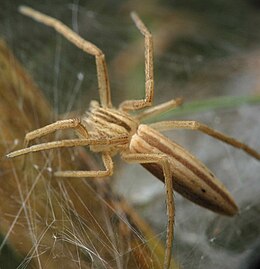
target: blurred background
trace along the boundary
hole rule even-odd
[[[1,36],[32,76],[52,105],[57,115],[66,115],[66,113],[81,114],[87,109],[90,101],[98,98],[95,64],[94,58],[82,52],[50,28],[33,21],[17,12],[18,6],[22,4],[30,6],[42,12],[59,19],[83,37],[97,45],[105,53],[109,70],[113,104],[117,106],[122,101],[128,99],[138,99],[144,97],[144,75],[143,38],[134,25],[129,15],[132,10],[136,10],[154,36],[154,61],[155,91],[154,105],[178,97],[184,97],[185,103],[182,108],[163,115],[160,119],[177,119],[198,120],[216,129],[245,142],[260,151],[260,30],[260,0],[194,0],[96,1],[92,0],[58,1],[10,1],[0,2],[0,30]],[[253,268],[251,263],[254,257],[251,253],[260,241],[260,194],[260,163],[242,152],[195,131],[174,130],[166,133],[166,135],[188,149],[209,167],[231,192],[240,208],[240,214],[232,218],[217,215],[195,205],[175,193],[176,215],[175,224],[174,256],[183,268]],[[165,208],[164,185],[140,166],[126,164],[115,157],[116,162],[113,180],[113,188],[127,199],[155,230],[159,238],[165,239],[167,218]]]

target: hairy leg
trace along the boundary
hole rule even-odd
[[[164,269],[168,269],[170,267],[172,248],[173,239],[174,235],[174,201],[173,192],[172,175],[172,171],[170,170],[170,166],[166,156],[162,154],[153,154],[131,153],[122,153],[121,156],[126,162],[137,163],[156,163],[161,166],[163,171],[165,182],[166,197],[167,211],[168,220],[167,227],[166,248],[164,262]]]
[[[11,158],[26,154],[33,152],[35,152],[57,148],[83,146],[90,145],[95,146],[100,145],[104,146],[115,145],[119,145],[127,142],[127,138],[125,137],[115,137],[117,138],[105,139],[99,139],[101,138],[93,139],[72,139],[57,141],[50,142],[34,145],[27,148],[21,149],[10,153],[6,155],[9,158]]]
[[[24,142],[24,147],[26,147],[29,145],[30,141],[34,140],[34,139],[42,137],[46,135],[54,132],[58,130],[68,129],[73,128],[71,129],[76,129],[80,135],[81,134],[83,137],[87,138],[89,137],[88,133],[85,127],[81,124],[79,119],[68,119],[66,120],[61,120],[51,124],[45,126],[41,128],[35,130],[26,134]]]
[[[140,32],[144,35],[145,39],[145,99],[139,100],[127,100],[121,103],[119,107],[122,110],[136,110],[141,109],[148,106],[151,106],[153,100],[154,90],[153,66],[153,47],[152,36],[151,34],[136,13],[131,13],[132,18]]]
[[[111,157],[108,152],[107,154],[106,152],[102,154],[102,158],[105,168],[105,170],[104,171],[98,170],[100,171],[58,171],[53,174],[57,177],[80,177],[104,177],[111,176],[113,173],[113,162]]]
[[[175,108],[180,106],[183,102],[183,100],[182,98],[178,98],[169,101],[147,109],[140,113],[136,116],[137,119],[142,120],[156,116],[168,111]]]
[[[151,124],[149,126],[157,130],[164,131],[162,130],[179,129],[184,129],[197,130],[224,142],[236,148],[241,149],[246,152],[246,153],[259,160],[260,160],[260,153],[259,153],[252,148],[241,142],[233,138],[211,128],[206,125],[196,121],[161,121],[163,122],[159,122]]]
[[[42,23],[53,28],[67,39],[76,46],[84,51],[89,54],[95,56],[96,62],[97,74],[98,84],[99,90],[100,100],[102,107],[112,107],[109,81],[106,62],[104,53],[96,46],[92,43],[81,38],[78,34],[74,32],[68,27],[58,20],[25,6],[22,6],[18,9],[21,13],[30,17],[37,21]]]

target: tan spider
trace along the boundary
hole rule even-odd
[[[238,207],[229,193],[224,186],[202,163],[180,146],[162,135],[159,131],[178,128],[197,130],[242,150],[259,160],[260,154],[246,145],[232,138],[214,130],[196,121],[164,121],[147,125],[139,124],[141,120],[174,108],[182,103],[179,98],[145,110],[134,116],[128,112],[141,109],[151,106],[153,99],[154,88],[153,69],[153,55],[152,36],[137,14],[132,13],[132,18],[138,28],[145,38],[145,98],[141,100],[128,100],[121,103],[118,109],[112,106],[110,94],[110,89],[104,53],[93,44],[84,40],[61,22],[27,7],[21,7],[20,12],[54,28],[66,38],[88,54],[95,55],[100,99],[100,104],[96,101],[92,101],[89,109],[81,118],[61,120],[26,134],[25,141],[25,148],[9,153],[7,157],[14,157],[32,152],[65,147],[85,146],[89,145],[92,151],[101,153],[105,169],[104,171],[56,171],[54,175],[60,177],[104,177],[113,175],[113,165],[112,156],[119,153],[122,159],[128,162],[141,164],[153,174],[165,183],[168,221],[167,230],[166,248],[163,268],[168,269],[170,265],[172,248],[174,223],[174,210],[173,189],[192,201],[215,212],[231,216],[237,213]],[[80,138],[44,143],[28,147],[31,141],[56,131],[69,128],[74,129]]]

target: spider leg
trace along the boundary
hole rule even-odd
[[[58,130],[67,129],[72,128],[77,130],[79,134],[81,134],[83,137],[88,138],[89,136],[87,131],[85,127],[81,124],[80,119],[74,118],[76,119],[73,119],[61,120],[51,124],[45,126],[41,128],[35,130],[26,134],[24,141],[24,147],[28,147],[30,141],[34,140],[34,139],[42,137],[46,135],[54,132]]]
[[[68,27],[58,20],[51,17],[43,14],[31,8],[23,6],[20,6],[19,10],[21,13],[30,17],[37,21],[42,23],[55,29],[59,33],[72,43],[85,52],[91,55],[95,56],[96,62],[97,74],[98,84],[99,90],[100,100],[102,107],[112,107],[109,81],[106,62],[104,53],[96,46],[92,43],[81,38],[78,34],[74,32]]]
[[[133,20],[140,32],[144,35],[145,41],[145,99],[139,100],[127,100],[122,102],[119,107],[122,110],[138,110],[148,106],[151,106],[153,100],[154,90],[153,66],[153,46],[152,35],[141,20],[136,13],[131,13],[131,16]]]
[[[91,139],[72,139],[57,141],[50,142],[34,145],[27,148],[21,149],[10,153],[6,155],[9,158],[11,158],[26,154],[33,152],[35,152],[57,148],[83,146],[90,145],[95,146],[100,145],[105,146],[123,144],[121,143],[126,143],[127,139],[126,137],[115,137],[117,138],[101,139],[103,138]]]
[[[143,120],[148,118],[157,116],[158,115],[163,113],[180,106],[183,102],[183,99],[181,98],[176,98],[178,99],[173,99],[167,102],[165,102],[156,106],[154,106],[145,110],[137,115],[136,118],[139,120]]]
[[[110,154],[106,152],[102,154],[102,158],[105,168],[105,170],[103,171],[58,171],[54,173],[55,176],[60,177],[107,177],[112,175],[113,173],[113,162],[111,156],[109,155]]]
[[[149,126],[157,130],[164,131],[162,130],[177,129],[184,129],[197,130],[215,138],[224,142],[236,148],[240,149],[244,151],[248,154],[257,159],[260,160],[260,153],[259,153],[252,148],[241,142],[233,138],[211,128],[206,125],[196,121],[161,121],[163,122],[159,122],[151,124]]]
[[[162,154],[157,154],[127,153],[125,152],[121,154],[122,159],[126,161],[126,162],[143,164],[148,163],[156,163],[161,165],[163,171],[165,182],[166,199],[167,211],[168,220],[167,227],[166,248],[165,252],[164,263],[164,269],[168,269],[170,266],[172,249],[172,245],[174,234],[174,201],[173,192],[172,175],[172,171],[170,170],[170,166],[166,156]]]

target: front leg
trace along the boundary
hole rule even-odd
[[[145,41],[145,98],[140,100],[128,100],[124,101],[119,105],[120,109],[124,111],[133,110],[138,110],[146,107],[151,106],[153,100],[154,92],[154,87],[153,66],[153,46],[152,35],[141,20],[136,13],[132,12],[131,16],[133,20],[140,32],[144,35]]]
[[[121,145],[126,143],[128,138],[126,137],[121,137],[119,136],[114,138],[108,139],[97,138],[79,139],[70,139],[58,141],[49,142],[35,145],[15,151],[11,152],[10,153],[6,155],[6,157],[11,158],[31,153],[36,152],[58,148],[65,148],[70,147],[85,146],[89,145],[90,146],[98,146]]]
[[[72,30],[57,19],[51,17],[25,6],[20,6],[19,11],[23,14],[30,17],[39,22],[51,27],[80,49],[89,54],[95,56],[96,62],[97,75],[100,100],[102,107],[112,107],[109,81],[106,62],[104,53],[95,45],[89,41],[85,40]]]
[[[24,148],[27,148],[30,142],[34,139],[39,138],[52,133],[59,130],[68,129],[76,129],[80,135],[81,134],[85,139],[89,137],[88,133],[85,127],[81,124],[80,119],[76,118],[72,119],[70,119],[60,120],[48,125],[30,132],[26,134],[24,141]]]
[[[159,164],[162,168],[164,176],[165,182],[166,199],[167,211],[168,221],[167,226],[166,247],[164,261],[164,269],[168,269],[170,267],[171,259],[172,247],[174,232],[174,201],[173,192],[172,175],[172,171],[170,170],[170,166],[166,155],[162,154],[155,154],[133,153],[125,152],[121,154],[122,159],[130,163],[138,163],[142,164],[149,163],[154,163]]]

